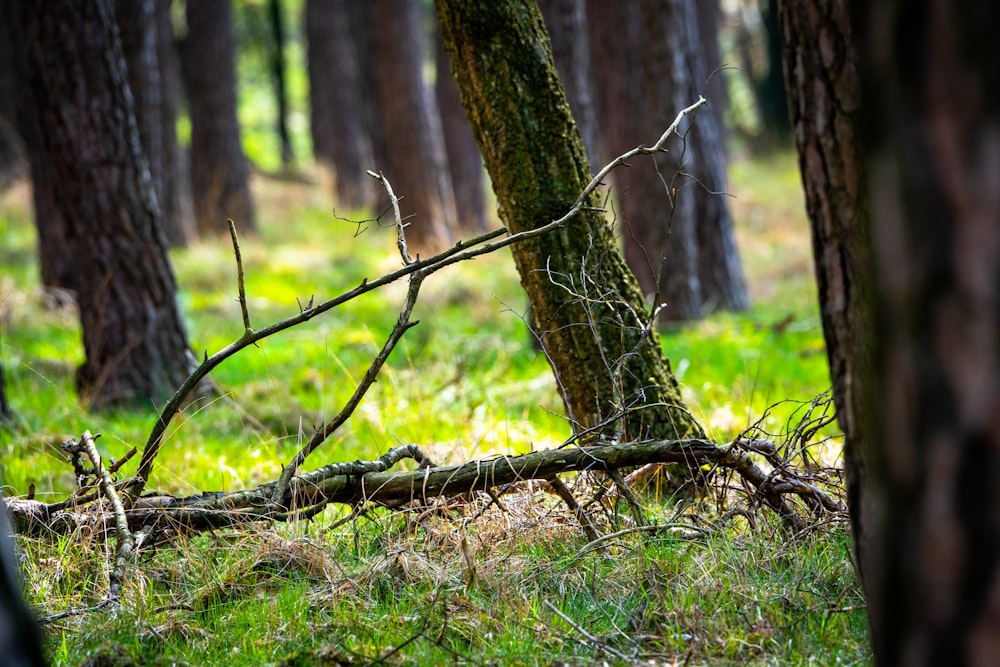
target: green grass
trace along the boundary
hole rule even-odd
[[[474,506],[458,506],[422,517],[373,511],[355,523],[330,528],[341,510],[330,509],[313,523],[218,532],[142,553],[130,574],[121,613],[74,616],[46,627],[48,647],[57,665],[76,665],[100,650],[123,653],[137,664],[311,665],[385,658],[391,664],[481,663],[522,664],[616,662],[615,652],[699,664],[865,664],[868,658],[865,615],[851,568],[846,527],[839,523],[794,538],[765,519],[752,529],[740,518],[698,538],[626,536],[581,555],[585,540],[551,496],[506,496],[507,514],[493,508],[474,521]],[[311,465],[376,456],[399,443],[417,442],[442,463],[550,447],[570,434],[547,363],[531,347],[519,313],[526,305],[508,254],[498,253],[429,278],[415,315],[422,323],[409,333],[351,422],[310,460]],[[695,326],[663,335],[663,345],[682,381],[685,400],[716,439],[730,439],[783,399],[808,400],[829,385],[794,160],[785,154],[768,164],[738,162],[731,171],[734,213],[755,306],[747,314],[714,314]],[[174,494],[241,488],[272,479],[296,450],[298,435],[339,409],[394,322],[405,285],[394,285],[267,341],[224,363],[213,376],[228,396],[189,413],[172,426],[150,487]],[[25,493],[33,483],[39,499],[62,498],[75,482],[56,445],[86,429],[103,434],[98,447],[115,459],[145,441],[156,412],[92,413],[74,397],[73,370],[83,357],[75,311],[45,307],[39,291],[27,192],[20,186],[0,198],[0,351],[17,420],[0,428],[0,472],[6,493]],[[257,179],[254,185],[261,217],[261,238],[242,240],[251,320],[256,328],[298,311],[297,300],[324,299],[399,266],[392,231],[372,226],[358,237],[354,226],[334,219],[326,196],[315,187]],[[214,352],[242,333],[231,248],[206,244],[173,253],[182,304],[194,348]],[[30,599],[47,613],[95,603],[107,592],[109,544],[76,535],[73,539],[25,540]],[[768,413],[762,428],[778,434],[799,404],[786,402]],[[681,520],[709,526],[719,518],[710,502],[689,506]],[[552,611],[547,601],[600,641],[599,647]],[[649,501],[650,516],[668,523],[674,510]]]
[[[195,665],[324,664],[320,655],[336,655],[363,664],[397,651],[390,664],[444,664],[456,660],[505,664],[616,663],[615,655],[689,659],[689,664],[856,664],[865,662],[866,626],[857,587],[844,584],[854,576],[844,553],[849,545],[842,531],[825,530],[786,542],[777,526],[765,525],[752,532],[723,529],[708,537],[624,536],[602,549],[582,552],[585,540],[562,519],[553,499],[513,499],[505,515],[494,509],[477,522],[465,525],[456,510],[424,518],[416,530],[408,530],[401,519],[385,517],[328,532],[322,522],[245,534],[214,534],[149,554],[131,571],[125,606],[116,618],[90,615],[62,621],[49,630],[57,664],[75,664],[90,654],[118,646],[139,665],[169,659]],[[99,598],[106,583],[86,572],[102,572],[105,554],[98,549],[69,559],[79,570],[61,572],[46,563],[28,574],[35,585],[63,586],[36,593],[82,604]]]

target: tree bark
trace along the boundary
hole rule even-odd
[[[632,167],[638,172],[622,204],[625,257],[645,295],[665,304],[661,317],[664,321],[683,322],[701,317],[702,291],[698,268],[698,243],[696,229],[696,205],[694,189],[680,174],[683,165],[692,162],[691,150],[684,148],[680,139],[675,137],[668,153],[636,161]],[[693,87],[687,61],[688,39],[686,10],[682,0],[641,0],[639,4],[640,36],[640,98],[639,125],[643,137],[658,137],[657,128],[664,128],[677,110],[691,103]],[[685,120],[685,131],[689,130],[689,121]]]
[[[695,202],[695,222],[698,250],[698,274],[702,292],[702,310],[742,311],[750,305],[741,259],[737,249],[734,225],[729,205],[726,158],[726,130],[720,114],[714,107],[715,103],[723,103],[724,97],[719,99],[709,98],[711,106],[707,113],[700,114],[689,137],[689,148],[697,182],[690,186]],[[698,10],[698,6],[717,4],[712,0],[688,0],[684,8],[689,48],[685,50],[692,88],[688,91],[692,98],[700,94],[707,96],[724,87],[723,72],[712,73],[719,64],[717,28],[699,26],[700,14],[707,14],[706,20],[711,20],[711,13],[705,9]],[[708,43],[702,43],[702,35],[708,33]],[[774,66],[781,66],[777,59]]]
[[[471,127],[463,109],[459,93],[452,74],[449,61],[441,43],[439,28],[437,29],[435,94],[441,118],[449,172],[453,187],[460,230],[473,233],[488,231],[486,215],[485,176],[482,158]]]
[[[23,142],[17,131],[17,67],[11,65],[14,61],[14,53],[8,24],[0,19],[0,62],[8,63],[7,67],[0,69],[0,190],[6,189],[9,184],[25,174],[27,161],[24,152]]]
[[[30,75],[27,57],[29,46],[23,33],[16,28],[19,18],[12,3],[1,3],[0,7],[10,42],[12,68],[8,70],[14,74],[14,97],[12,102],[16,111],[16,126],[23,141],[32,183],[32,196],[35,226],[38,237],[38,255],[42,286],[60,303],[70,298],[76,289],[76,256],[67,238],[66,223],[56,204],[51,175],[44,154],[38,116],[30,86]]]
[[[1000,308],[1000,53],[996,47],[996,26],[1000,24],[1000,5],[986,0],[960,4],[922,1],[902,5],[853,3],[864,102],[861,145],[865,147],[877,288],[876,366],[879,377],[872,394],[874,410],[881,420],[874,457],[866,461],[869,483],[861,490],[886,512],[877,535],[882,567],[865,585],[880,601],[872,616],[876,660],[879,665],[992,665],[1000,655]]]
[[[281,160],[282,167],[287,168],[294,162],[294,156],[287,121],[289,108],[286,82],[285,45],[285,34],[281,3],[280,0],[268,0],[268,6],[269,20],[273,38],[272,51],[270,62],[277,109],[276,129],[279,137]]]
[[[882,531],[880,513],[867,489],[866,462],[874,456],[875,428],[869,390],[875,383],[873,340],[875,333],[872,307],[874,266],[871,251],[871,236],[860,143],[861,89],[846,0],[782,0],[778,6],[784,47],[783,58],[790,110],[811,229],[818,294],[837,417],[844,436],[845,465],[858,571],[866,587],[870,614],[877,617],[882,603],[877,588],[870,585],[882,578],[878,536]]]
[[[766,0],[766,8],[762,13],[767,53],[767,70],[754,81],[756,92],[756,99],[759,105],[760,117],[766,147],[785,145],[791,125],[781,65],[782,61],[782,43],[779,19],[778,0]]]
[[[712,112],[702,112],[694,124],[685,127],[686,141],[676,140],[666,154],[637,162],[622,203],[625,256],[646,295],[667,306],[660,313],[663,322],[681,322],[699,318],[706,309],[743,310],[749,303],[728,203],[722,130]],[[639,4],[640,127],[645,138],[653,135],[677,109],[697,98],[709,76],[706,52],[700,47],[695,5],[689,0],[642,0]]]
[[[598,130],[596,108],[591,82],[594,80],[592,58],[588,35],[587,6],[585,0],[538,0],[550,38],[555,64],[576,124],[584,143],[589,161],[593,164],[603,163],[604,159],[598,151]]]
[[[568,417],[577,433],[594,427],[612,435],[616,416],[626,412],[621,434],[627,441],[649,437],[680,437],[701,430],[682,406],[677,385],[654,332],[646,327],[643,300],[621,257],[603,212],[585,209],[564,229],[513,246],[514,259],[532,307],[534,331],[538,332],[561,389]],[[470,119],[497,196],[500,218],[512,233],[536,228],[566,213],[591,178],[583,145],[553,66],[551,51],[540,13],[533,2],[437,0],[443,42],[450,57],[466,112]],[[596,208],[601,203],[595,193],[589,202]]]
[[[727,85],[731,73],[718,68],[724,65],[719,36],[723,20],[723,12],[720,0],[696,0],[695,4],[699,41],[705,54],[706,72],[710,79],[705,87],[704,97],[710,101],[709,110],[714,118],[715,125],[721,130],[723,134],[727,134],[725,117],[730,101]],[[728,150],[724,138],[720,145],[726,155]]]
[[[638,0],[621,0],[614,2],[603,0],[588,0],[587,8],[588,28],[593,60],[594,84],[597,113],[599,152],[611,159],[648,140],[638,126],[638,112],[644,105],[641,96],[640,13]],[[616,223],[623,227],[621,217],[625,198],[630,197],[642,169],[634,167],[618,169],[609,176],[613,188]],[[653,286],[638,279],[644,294],[653,292]],[[630,269],[638,258],[631,258],[626,254]],[[647,160],[639,160],[637,164],[646,164]],[[626,244],[626,253],[632,252]]]
[[[197,237],[191,201],[191,195],[187,177],[189,173],[188,164],[179,144],[176,126],[181,89],[179,65],[176,49],[172,18],[170,12],[171,0],[155,0],[154,17],[156,24],[157,59],[159,67],[159,80],[161,156],[161,187],[158,200],[163,217],[163,223],[168,243],[173,247],[184,247]]]
[[[0,656],[4,665],[8,667],[43,667],[47,664],[42,652],[40,632],[32,613],[24,602],[20,592],[18,559],[15,551],[4,499],[0,495]]]
[[[176,286],[159,223],[159,213],[137,131],[120,43],[114,28],[111,0],[65,1],[44,3],[14,2],[15,24],[30,47],[27,54],[29,85],[41,131],[42,146],[71,249],[80,262],[76,278],[86,361],[77,374],[79,393],[95,407],[166,400],[187,375],[190,367],[187,339],[175,297]]]
[[[307,0],[305,10],[308,74],[310,89],[310,119],[314,154],[318,162],[330,169],[334,176],[334,191],[339,204],[349,209],[374,207],[376,199],[374,181],[364,173],[376,165],[370,135],[364,122],[365,108],[357,102],[362,95],[362,75],[355,33],[352,25],[348,0]]]
[[[254,231],[256,227],[253,203],[249,187],[249,168],[241,146],[236,104],[235,45],[230,0],[198,0],[186,3],[187,33],[182,60],[191,124],[191,186],[197,230],[200,236],[216,236],[228,234],[227,218],[232,218],[242,233]]]
[[[423,65],[426,51],[420,3],[409,0],[374,0],[370,3],[376,114],[384,143],[384,152],[377,154],[379,168],[393,185],[404,217],[410,216],[407,240],[420,251],[431,252],[447,247],[457,224],[454,194],[449,176],[439,112],[432,92],[423,77]]]
[[[164,164],[164,149],[161,92],[158,38],[159,34],[156,19],[156,0],[115,0],[115,16],[128,75],[128,83],[133,99],[135,115],[140,139],[149,167],[150,176],[157,205],[161,209],[158,217],[165,230],[170,226],[159,203],[163,200]]]

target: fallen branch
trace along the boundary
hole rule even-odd
[[[763,471],[747,454],[745,443],[737,442],[721,445],[705,439],[654,441],[549,450],[452,466],[434,467],[415,444],[392,449],[378,460],[331,464],[292,478],[278,506],[314,512],[332,503],[358,505],[367,503],[395,507],[414,501],[426,501],[437,497],[462,496],[528,480],[545,480],[566,472],[605,471],[654,463],[681,463],[719,466],[736,472],[753,490],[756,497],[775,510],[790,529],[801,530],[808,526],[811,509],[800,513],[790,498],[800,498],[834,512],[843,512],[846,508],[816,485],[803,483],[786,471],[777,475]],[[249,490],[227,493],[215,492],[180,498],[163,495],[143,496],[125,511],[128,528],[133,531],[143,528],[156,535],[151,541],[167,540],[174,535],[266,521],[285,521],[299,516],[293,511],[278,511],[272,500],[277,482],[270,482]],[[64,503],[49,505],[38,501],[13,498],[7,501],[17,531],[34,534],[55,533],[66,534],[86,527],[100,535],[115,532],[115,521],[101,505],[69,507]],[[388,471],[403,459],[412,459],[423,467],[411,471]]]
[[[63,449],[74,455],[85,454],[92,466],[91,472],[97,479],[101,492],[111,504],[117,544],[115,563],[110,576],[109,594],[106,601],[114,606],[120,598],[126,564],[133,554],[136,542],[128,524],[125,508],[116,489],[110,472],[103,464],[102,459],[96,448],[95,437],[88,431],[84,431],[79,442],[69,441],[62,444]]]
[[[313,305],[312,301],[296,315],[255,331],[249,325],[249,315],[245,309],[245,294],[241,295],[245,329],[243,335],[211,356],[206,353],[202,361],[166,404],[154,424],[143,450],[135,476],[125,484],[122,491],[126,505],[142,494],[151,474],[168,426],[184,406],[190,394],[216,367],[240,351],[270,336],[298,325],[369,292],[419,272],[425,276],[456,263],[469,260],[525,240],[545,235],[565,225],[586,207],[589,197],[603,182],[608,173],[635,156],[660,152],[671,135],[675,133],[683,118],[707,103],[703,97],[679,112],[674,120],[652,147],[636,147],[621,155],[601,169],[582,191],[570,209],[560,217],[536,228],[512,234],[505,228],[499,228],[466,241],[461,241],[451,248],[429,258],[410,260],[404,242],[399,243],[405,266],[371,281],[364,279],[355,287],[329,300]],[[398,207],[394,207],[400,236],[403,228],[398,216]],[[389,185],[383,176],[375,175],[385,185]],[[233,230],[234,246],[238,249],[238,243]]]

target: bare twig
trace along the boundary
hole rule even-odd
[[[109,473],[114,474],[137,453],[137,448],[132,447],[119,459],[112,464],[107,468]]]
[[[588,539],[592,541],[598,539],[599,535],[589,515],[579,504],[571,492],[557,475],[552,475],[545,478],[555,492],[564,502],[580,523]]]
[[[279,503],[287,491],[289,482],[309,455],[317,448],[350,417],[370,387],[374,384],[381,369],[391,353],[407,330],[419,323],[408,321],[418,297],[420,287],[425,276],[422,272],[411,276],[406,299],[397,321],[387,340],[369,366],[355,390],[339,413],[317,430],[282,472],[271,499],[275,503]]]
[[[233,245],[237,269],[238,295],[245,331],[248,335],[253,332],[250,323],[247,303],[245,291],[245,284],[243,263],[235,225],[234,221],[231,218],[227,220]]]
[[[608,475],[628,504],[633,514],[633,517],[637,525],[642,526],[646,524],[641,505],[636,495],[622,477],[618,470],[614,469],[608,471]]]
[[[389,181],[381,172],[377,173],[368,169],[366,173],[380,182],[386,190],[390,200],[397,234],[397,246],[405,267],[410,265],[415,262],[409,254],[405,236],[405,226],[402,219],[398,203],[399,199],[396,197]]]
[[[622,660],[631,660],[629,656],[617,650],[598,639],[547,600],[544,600],[544,605],[557,615],[572,628],[591,643],[595,648],[608,653]]]
[[[540,227],[512,234],[505,228],[499,228],[465,241],[461,241],[451,248],[426,259],[417,259],[395,271],[371,281],[364,279],[359,285],[329,300],[302,310],[299,314],[255,331],[245,331],[241,337],[210,356],[206,353],[202,362],[191,374],[162,409],[146,442],[135,477],[125,487],[126,503],[140,495],[149,479],[167,427],[183,406],[188,396],[208,374],[224,361],[241,350],[270,336],[298,325],[371,291],[418,272],[428,275],[453,264],[487,254],[521,241],[545,235],[564,225],[583,209],[588,208],[587,199],[601,184],[608,173],[637,155],[659,152],[668,138],[676,131],[684,117],[707,103],[701,96],[698,101],[681,111],[656,143],[651,148],[637,147],[621,155],[601,169],[583,190],[571,208],[562,216]]]
[[[80,451],[84,453],[92,464],[95,474],[98,478],[101,490],[112,506],[116,531],[117,548],[115,562],[110,578],[109,600],[117,601],[120,597],[126,563],[131,556],[135,545],[135,539],[129,528],[125,510],[117,491],[110,472],[103,466],[101,457],[96,448],[95,439],[89,431],[85,430],[78,445]]]

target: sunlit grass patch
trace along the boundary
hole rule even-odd
[[[162,656],[197,664],[253,665],[297,657],[299,664],[323,664],[319,654],[349,656],[359,664],[386,656],[405,663],[434,664],[459,660],[499,660],[506,664],[537,664],[541,655],[546,661],[630,663],[619,656],[713,664],[861,663],[865,658],[866,627],[858,588],[852,582],[847,539],[842,528],[820,530],[788,541],[770,519],[749,531],[736,525],[707,526],[700,534],[626,532],[594,549],[554,497],[522,493],[502,496],[503,507],[484,507],[490,499],[411,510],[404,515],[373,515],[328,531],[333,512],[314,522],[249,533],[218,532],[145,554],[131,573],[130,601],[115,618],[87,615],[64,620],[50,637],[62,664],[74,664],[100,647],[117,646],[142,665]],[[44,567],[32,572],[37,592],[66,603],[93,599],[100,583],[70,587],[69,582],[88,582],[87,570],[101,572],[101,550],[35,542],[26,545]],[[649,505],[650,517],[667,527],[671,518]],[[55,566],[60,552],[77,561]]]
[[[838,524],[794,537],[770,519],[758,517],[754,528],[737,516],[726,524],[710,501],[677,509],[651,495],[644,500],[654,522],[695,524],[700,531],[626,532],[593,549],[555,496],[539,492],[501,496],[502,508],[477,497],[400,514],[369,507],[354,523],[335,525],[350,509],[331,508],[309,523],[220,531],[141,551],[128,576],[120,614],[85,614],[48,626],[48,644],[56,665],[76,665],[99,650],[129,657],[138,664],[314,665],[384,660],[391,664],[489,663],[504,664],[630,664],[616,655],[693,664],[863,664],[868,660],[864,608],[851,569],[846,526]],[[439,464],[554,447],[571,434],[550,368],[530,343],[523,315],[526,302],[508,252],[500,252],[429,277],[413,316],[421,323],[409,332],[352,418],[304,466],[375,457],[400,444],[418,443]],[[829,386],[803,213],[791,156],[778,156],[776,165],[737,164],[730,188],[754,305],[746,314],[719,314],[661,337],[690,407],[712,437],[725,442],[756,422],[768,433],[785,434],[808,400]],[[149,488],[178,495],[244,488],[274,479],[316,427],[340,409],[396,320],[405,280],[251,347],[212,373],[222,395],[189,407],[169,430]],[[57,444],[87,429],[101,433],[100,451],[115,460],[146,441],[157,410],[93,413],[77,401],[72,380],[83,353],[74,309],[47,307],[35,282],[34,238],[24,197],[7,194],[0,204],[0,234],[11,262],[0,269],[0,353],[17,419],[0,428],[0,470],[7,493],[26,493],[31,483],[42,500],[62,499],[75,482]],[[399,266],[393,231],[369,222],[365,232],[335,217],[325,193],[306,182],[275,181],[257,176],[254,183],[261,219],[260,237],[240,233],[252,327],[261,327]],[[232,247],[225,238],[172,252],[191,342],[198,356],[218,350],[243,333]],[[24,541],[32,601],[47,613],[94,604],[106,594],[112,542],[78,536]],[[599,526],[605,534],[630,527],[626,516]],[[825,462],[837,460],[837,442],[813,452]]]

